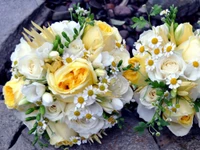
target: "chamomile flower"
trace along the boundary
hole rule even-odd
[[[156,47],[158,48],[153,49],[151,52],[153,58],[157,59],[162,56],[163,56],[162,52],[162,48],[160,47]]]
[[[168,106],[168,108],[171,112],[176,113],[178,110],[179,112],[179,107],[178,106],[179,104],[174,105],[176,104],[171,105],[173,106]]]
[[[113,75],[117,75],[119,71],[119,70],[115,62],[113,61],[111,65],[111,72]]]
[[[104,93],[108,92],[108,85],[105,83],[98,83],[98,92],[100,93]]]
[[[167,9],[166,10],[162,10],[160,13],[161,16],[166,15],[168,15],[170,11]]]
[[[64,64],[68,64],[74,61],[76,58],[74,55],[70,55],[67,53],[63,55],[62,59]]]
[[[79,137],[72,136],[71,138],[70,136],[70,141],[74,144],[81,145],[81,138]]]
[[[170,75],[169,75],[166,80],[167,81],[166,84],[170,86],[168,87],[171,89],[176,89],[181,85],[182,81],[180,80],[178,80],[178,76],[174,74]]]
[[[140,43],[137,42],[135,43],[136,53],[142,56],[144,56],[146,52],[146,50],[145,46]],[[133,55],[135,52],[135,50],[133,50]]]
[[[149,58],[146,62],[146,70],[149,71],[153,71],[155,68],[157,60],[155,60],[151,58]]]
[[[37,124],[38,124],[37,129],[37,133],[41,135],[43,134],[47,127],[47,125],[45,121],[45,120],[41,121],[38,121]]]
[[[81,113],[81,111],[77,109],[77,111],[76,109],[73,113],[73,115],[71,119],[71,120],[75,120],[82,119],[84,115],[82,111]]]
[[[101,83],[104,83],[109,84],[111,82],[112,78],[113,77],[106,76],[105,77],[101,77],[99,78]]]
[[[88,101],[87,99],[87,104],[85,105],[90,105],[94,103],[96,98],[97,89],[95,88],[91,85],[87,87],[83,92],[83,94],[87,97]]]
[[[164,47],[164,56],[168,57],[173,54],[173,52],[176,46],[174,43],[171,42],[167,43]]]
[[[85,117],[87,121],[97,120],[95,119],[97,118],[95,118],[93,113],[90,111],[86,109],[85,112]]]
[[[74,103],[76,106],[76,108],[84,108],[86,104],[87,99],[88,100],[86,96],[83,94],[80,94],[76,95],[74,99]]]
[[[151,38],[149,42],[150,42],[149,47],[154,48],[156,48],[160,46],[163,40],[161,36],[155,36]]]
[[[200,70],[200,60],[196,59],[190,62],[190,63],[195,70]]]

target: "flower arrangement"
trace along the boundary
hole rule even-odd
[[[195,117],[200,127],[200,115],[199,111],[200,103],[200,44],[199,29],[194,32],[190,23],[184,23],[178,24],[175,19],[176,19],[177,7],[171,6],[169,10],[162,10],[160,6],[155,5],[148,14],[148,21],[143,17],[138,18],[134,17],[133,20],[134,24],[133,27],[144,27],[147,23],[153,28],[143,32],[140,36],[137,42],[135,42],[135,48],[133,51],[134,56],[129,60],[130,68],[124,72],[124,76],[130,81],[131,81],[134,88],[134,98],[138,104],[137,110],[139,117],[145,120],[147,122],[141,122],[134,129],[139,132],[143,132],[145,128],[148,128],[151,134],[159,136],[160,134],[159,130],[162,130],[164,126],[167,126],[171,132],[177,136],[184,136],[189,132],[193,124],[194,117]],[[164,24],[154,27],[151,26],[150,17],[159,14],[163,16],[162,20]]]
[[[32,21],[32,25],[36,28],[31,30],[24,29],[24,38],[21,38],[20,42],[15,49],[11,56],[12,66],[11,70],[12,74],[11,80],[6,83],[3,89],[5,99],[5,103],[9,109],[16,109],[16,117],[20,118],[29,129],[29,134],[34,134],[35,138],[33,144],[38,143],[42,146],[46,145],[38,140],[45,135],[51,144],[57,147],[64,146],[71,146],[75,144],[79,145],[83,143],[96,141],[101,143],[100,139],[104,133],[105,129],[110,128],[124,119],[120,119],[120,111],[126,103],[132,102],[133,92],[129,85],[129,81],[123,76],[123,70],[128,64],[130,56],[120,35],[117,29],[104,22],[94,20],[93,15],[89,12],[77,6],[68,10],[71,14],[79,22],[71,21],[64,21],[54,23],[48,27],[41,27]],[[37,30],[41,31],[38,34]]]

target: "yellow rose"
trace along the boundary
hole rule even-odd
[[[177,50],[183,50],[182,52],[182,56],[184,60],[188,62],[188,61],[198,58],[200,55],[200,39],[198,37],[192,36],[193,37],[189,37],[191,38],[180,45],[178,46]]]
[[[193,122],[193,120],[195,112],[193,106],[191,106],[189,101],[185,100],[179,99],[179,103],[180,107],[178,108],[172,108],[171,111],[168,109],[166,109],[163,115],[164,119],[169,121],[170,125],[167,127],[177,136],[183,136],[187,134],[190,130],[192,126]],[[175,107],[176,104],[176,99],[173,99],[172,102]]]
[[[49,127],[47,128],[47,132],[49,136],[50,140],[50,144],[53,145],[57,145],[55,146],[60,147],[62,145],[69,146],[67,145],[72,145],[71,140],[70,142],[70,137],[75,136],[78,134],[73,130],[68,127],[67,124],[59,122],[53,122],[49,121],[48,124]]]
[[[6,83],[4,87],[3,88],[3,92],[5,100],[5,102],[6,106],[10,109],[14,109],[18,107],[18,105],[19,101],[23,98],[23,94],[21,93],[21,89],[23,85],[24,82],[23,79],[13,79],[15,78],[12,79]]]
[[[192,30],[192,26],[188,23],[183,23],[185,24],[179,24],[175,31],[175,40],[177,45],[179,45],[184,42],[188,40],[190,36],[193,36],[194,34]]]
[[[112,27],[106,23],[101,21],[95,21],[95,25],[93,26],[88,25],[85,29],[82,40],[83,40],[83,44],[84,44],[86,49],[88,50],[90,49],[95,50],[101,47],[103,47],[103,50],[109,51],[113,50],[115,45],[115,41],[118,41],[116,42],[121,43],[122,39],[117,29],[118,28]]]
[[[94,84],[97,82],[97,78],[92,66],[91,63],[90,63],[84,59],[82,59],[80,58],[73,62],[68,64],[69,65],[64,65],[55,72],[53,73],[49,71],[48,70],[47,76],[47,80],[50,90],[55,94],[62,95],[62,99],[66,102],[66,101],[70,101],[70,103],[73,99],[69,98],[72,97],[74,93],[75,94],[82,92],[87,86]]]
[[[147,75],[145,65],[146,56],[141,56],[143,57],[136,55],[138,56],[133,57],[130,59],[129,59],[128,63],[132,65],[134,68],[137,65],[141,66],[140,67],[139,71],[136,71],[128,70],[123,73],[123,76],[134,84],[138,85],[139,86],[143,86],[147,85],[147,82],[145,82],[145,79],[147,79]]]

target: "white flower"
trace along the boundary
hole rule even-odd
[[[69,120],[75,120],[82,119],[84,117],[84,113],[82,111],[75,108],[75,109],[74,113],[73,110],[69,116],[68,114]],[[72,112],[73,112],[73,113],[72,114]]]
[[[87,87],[84,91],[84,95],[86,95],[88,99],[87,103],[89,105],[93,103],[95,101],[96,97],[97,89],[95,88],[91,85]],[[88,101],[91,101],[90,104]]]
[[[71,55],[74,55],[78,57],[82,57],[83,55],[83,53],[85,49],[84,45],[81,39],[79,38],[81,37],[79,37],[74,40],[74,41],[70,43],[68,48],[66,48],[64,54],[67,53]]]
[[[157,35],[153,37],[152,37],[149,42],[149,47],[154,48],[158,48],[161,44],[163,40],[161,36],[157,36]]]
[[[50,120],[53,121],[59,121],[63,119],[65,115],[65,110],[66,104],[58,100],[54,101],[56,102],[53,102],[51,106],[49,106],[45,107],[46,111],[45,110],[45,114],[44,116]]]
[[[174,74],[169,75],[166,79],[166,84],[168,84],[170,89],[176,89],[181,85],[182,81],[180,80],[178,80],[178,76]]]
[[[51,51],[49,54],[49,58],[54,60],[54,59],[58,58],[59,54],[58,51]]]
[[[41,79],[44,75],[43,69],[42,67],[44,64],[44,62],[38,58],[35,54],[36,53],[28,53],[30,54],[26,55],[20,59],[19,58],[18,68],[19,72],[25,76],[26,77],[30,79]]]
[[[88,100],[86,95],[82,94],[77,94],[74,98],[74,104],[75,104],[77,108],[84,108],[86,104],[87,99]]]
[[[63,60],[64,64],[68,64],[74,61],[76,58],[74,55],[71,55],[67,53],[65,53],[62,58],[62,62]]]
[[[162,53],[162,47],[158,47],[154,49],[151,51],[151,53],[153,58],[157,59],[162,56],[163,56]]]
[[[42,104],[45,106],[51,106],[53,102],[53,98],[51,94],[47,92],[43,94],[42,99]]]
[[[164,46],[164,56],[168,57],[173,54],[173,52],[176,47],[176,45],[174,43],[170,42],[168,43]]]
[[[148,74],[149,78],[153,81],[161,81],[165,80],[165,78],[171,74],[175,74],[179,76],[182,76],[185,70],[186,66],[185,62],[184,61],[181,56],[174,54],[168,57],[163,57],[159,58],[156,64],[156,66],[155,70],[148,72]]]
[[[37,82],[33,82],[33,83],[27,86],[25,86],[22,88],[22,92],[26,97],[26,98],[29,102],[34,103],[40,100],[41,100],[43,93],[44,95],[45,89],[45,85],[42,84]]]
[[[151,58],[149,58],[146,62],[146,68],[147,72],[150,71],[154,70],[157,62],[158,61]]]
[[[89,110],[87,108],[84,113],[85,115],[85,119],[88,121],[96,120],[95,114]]]
[[[135,42],[136,52],[133,48],[133,52],[134,56],[136,53],[142,56],[144,56],[146,53],[146,47],[140,43],[139,42]]]
[[[103,77],[107,75],[107,74],[106,70],[98,68],[94,70],[96,71],[95,72],[98,77]]]
[[[161,16],[169,14],[170,11],[167,9],[166,10],[162,10],[160,13]]]
[[[43,134],[47,127],[47,125],[45,121],[45,120],[41,121],[38,121],[37,124],[38,124],[37,129],[37,133],[41,135]]]
[[[36,53],[39,58],[43,60],[47,58],[48,58],[49,54],[53,47],[53,44],[49,43],[50,42],[45,42],[43,45],[36,49]]]
[[[79,137],[72,136],[71,138],[70,136],[70,141],[74,144],[81,145],[81,138]]]
[[[19,59],[33,51],[27,42],[22,38],[20,40],[20,44],[16,45],[16,47],[14,51],[11,55],[11,60],[13,64],[12,65],[13,67],[15,61],[16,62],[18,63],[19,61]]]
[[[108,85],[105,83],[98,83],[98,93],[104,93],[108,92]]]
[[[89,121],[87,119],[75,120],[70,120],[68,116],[66,120],[66,124],[75,131],[82,137],[87,138],[94,134],[97,134],[103,127],[105,122],[104,121],[103,116],[102,118],[103,111],[102,107],[99,104],[95,103],[94,104],[87,107],[86,109],[94,115],[96,119],[95,120],[93,119]],[[74,109],[74,104],[68,104],[66,109],[68,114],[68,111],[70,111]]]
[[[116,110],[121,110],[123,107],[124,106],[122,101],[118,98],[113,98],[111,103],[115,111]]]
[[[188,63],[184,73],[184,77],[189,80],[195,81],[199,79],[200,77],[200,61],[199,59],[195,59],[193,60],[192,60]]]

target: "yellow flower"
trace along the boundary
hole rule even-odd
[[[134,84],[138,85],[139,86],[144,86],[148,83],[145,82],[145,80],[147,77],[146,69],[145,68],[145,64],[146,56],[141,56],[143,57],[136,55],[138,56],[133,57],[128,61],[130,65],[131,64],[133,66],[132,68],[137,66],[138,64],[140,67],[139,71],[136,71],[128,70],[123,73],[123,76]]]
[[[190,39],[186,41],[185,42],[178,46],[177,50],[183,50],[182,52],[182,56],[185,61],[189,62],[191,60],[195,59],[199,56],[200,52],[200,39],[197,37],[194,36],[190,37]]]
[[[193,82],[185,81],[183,81],[180,86],[177,90],[177,94],[180,96],[186,97],[184,98],[187,99],[191,99],[187,96],[189,96],[191,90],[197,86],[197,83]]]
[[[50,140],[50,144],[53,145],[55,145],[59,147],[59,146],[63,145],[67,146],[73,144],[70,141],[70,137],[75,136],[78,134],[73,130],[68,127],[65,123],[57,122],[53,122],[49,121],[48,124],[49,127],[47,128],[47,132],[49,136]]]
[[[84,59],[82,59],[80,58],[75,61],[65,65],[58,69],[56,72],[52,73],[49,71],[48,70],[47,76],[47,80],[50,90],[55,94],[63,95],[62,96],[62,98],[66,100],[63,101],[70,101],[73,99],[67,99],[68,96],[68,98],[75,94],[82,92],[85,88],[86,87],[93,84],[97,82],[97,78],[92,66],[89,62]]]
[[[192,26],[188,23],[183,23],[185,24],[179,24],[175,31],[175,36],[176,44],[179,45],[184,42],[188,40],[190,36],[193,36],[194,35],[192,30]]]
[[[95,50],[101,47],[103,47],[103,50],[109,51],[113,50],[115,45],[115,41],[118,41],[116,42],[121,43],[122,39],[117,29],[118,28],[112,27],[106,23],[101,21],[95,21],[95,25],[93,26],[88,25],[85,29],[82,40],[83,40],[83,44],[84,44],[86,49],[88,50],[90,49]]]
[[[4,87],[3,88],[3,92],[5,100],[5,102],[6,106],[10,109],[16,109],[18,105],[18,103],[23,97],[22,92],[21,94],[21,89],[23,85],[24,81],[21,79],[13,79],[15,78],[12,79],[6,83]]]

